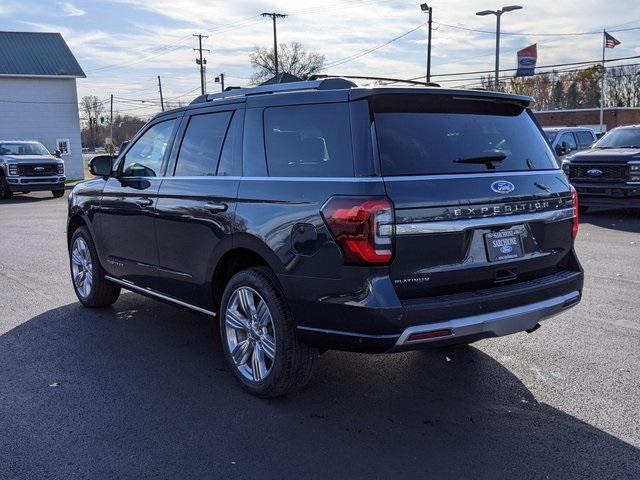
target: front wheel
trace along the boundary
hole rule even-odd
[[[54,190],[53,189],[52,194],[54,198],[59,198],[63,196],[64,194],[64,190]]]
[[[230,280],[223,294],[220,311],[220,330],[223,349],[227,364],[244,389],[253,395],[264,398],[284,395],[305,385],[311,376],[312,371],[318,352],[301,342],[296,335],[295,325],[280,288],[272,273],[267,268],[252,268],[238,273]]]
[[[104,278],[105,273],[99,262],[93,241],[87,227],[79,227],[73,234],[70,245],[70,265],[73,287],[78,298],[84,306],[92,308],[110,306],[117,300],[120,294],[120,287],[110,282]]]

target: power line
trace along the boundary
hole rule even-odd
[[[331,68],[351,61],[361,57],[369,54],[380,49],[405,37],[418,30],[426,25],[426,23],[421,23],[421,24],[410,30],[387,41],[382,44],[376,46],[356,53],[352,55],[336,61],[325,66],[325,68]]]
[[[519,36],[540,37],[578,36],[602,35],[602,30],[597,31],[581,32],[548,33],[533,33],[511,32],[500,31],[501,35]],[[495,35],[495,31],[476,29],[459,25],[448,24],[434,21],[434,23],[440,26],[471,32]],[[608,32],[623,32],[627,31],[640,30],[640,27],[630,27],[632,28],[618,29],[609,29]],[[628,23],[634,23],[633,21]]]

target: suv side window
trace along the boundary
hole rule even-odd
[[[175,119],[171,119],[157,124],[148,129],[127,152],[122,165],[121,175],[125,177],[151,177],[160,175],[160,173],[168,143],[171,137],[175,123]]]
[[[233,112],[227,111],[194,115],[190,117],[178,155],[175,176],[215,176],[222,146]]]
[[[242,160],[241,156],[243,139],[243,130],[244,110],[237,110],[234,114],[226,134],[217,172],[217,176],[240,176],[242,173]]]
[[[557,145],[562,145],[564,141],[568,144],[569,148],[569,150],[565,153],[568,153],[577,150],[577,144],[575,139],[573,133],[568,132],[564,133],[563,133],[558,142]]]
[[[273,107],[265,109],[264,117],[265,140],[268,172],[269,176],[294,177],[350,177],[354,175],[348,103]]]
[[[576,134],[577,140],[580,147],[584,148],[588,147],[593,144],[595,140],[590,132],[586,131],[577,131]]]

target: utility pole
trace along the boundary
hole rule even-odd
[[[215,82],[221,84],[221,91],[224,92],[225,88],[225,82],[224,77],[225,77],[224,73],[222,73],[217,77],[215,78]]]
[[[274,59],[275,73],[276,81],[278,80],[279,68],[278,55],[277,32],[277,19],[281,18],[282,20],[288,16],[284,14],[274,12],[268,13],[270,12],[265,12],[261,14],[264,17],[268,17],[272,18],[273,24],[274,49]]]
[[[112,153],[112,155],[114,151],[113,148],[114,144],[113,135],[113,94],[111,94],[110,99],[110,123],[109,121],[110,129],[110,153]]]
[[[206,92],[205,67],[207,61],[203,57],[203,52],[210,52],[210,50],[202,48],[202,38],[208,38],[208,36],[200,34],[194,34],[193,36],[198,38],[199,43],[199,47],[192,50],[199,52],[199,58],[196,58],[196,64],[198,64],[200,68],[201,93],[203,96]]]
[[[431,57],[432,35],[432,7],[429,7],[427,3],[424,3],[420,5],[422,11],[428,14],[428,36],[427,59],[426,82],[430,84],[431,78]]]
[[[601,88],[600,111],[600,132],[603,132],[604,118],[604,105],[606,100],[605,95],[606,70],[605,63],[606,41],[606,30],[603,29],[603,34],[602,57],[602,67]]]
[[[160,99],[161,104],[161,108],[162,112],[164,112],[164,108],[163,97],[161,79],[159,75],[158,78],[158,83]]]

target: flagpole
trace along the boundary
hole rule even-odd
[[[602,48],[602,76],[601,83],[600,116],[600,130],[603,134],[604,116],[605,90],[606,71],[605,64],[606,40],[606,31],[607,30],[603,29]]]

